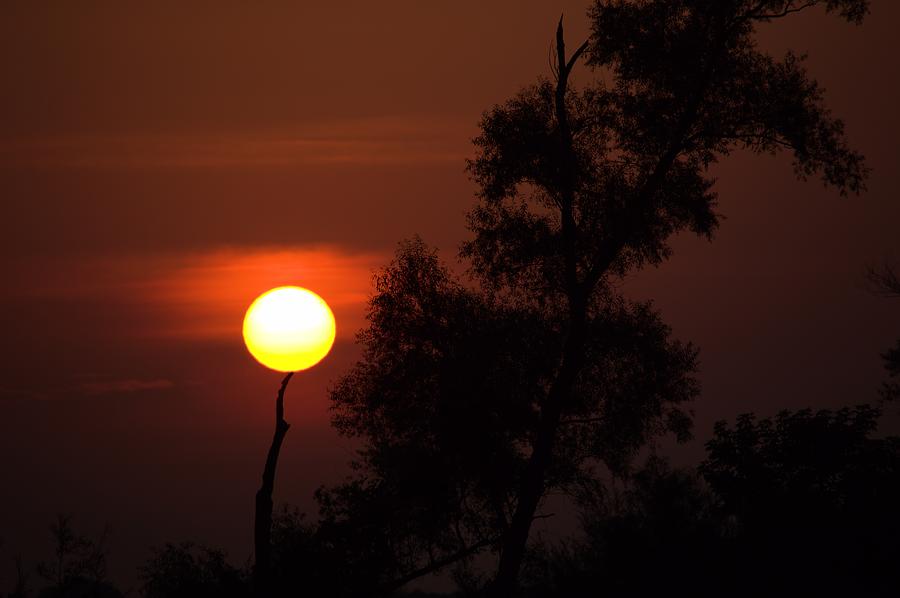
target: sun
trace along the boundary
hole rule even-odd
[[[325,357],[334,343],[336,331],[335,318],[327,303],[317,294],[307,289],[294,286],[284,286],[269,290],[256,298],[247,310],[243,323],[243,335],[246,346],[253,357],[267,367],[282,372],[305,370],[315,365]]]

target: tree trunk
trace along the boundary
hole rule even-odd
[[[569,330],[565,343],[559,372],[541,407],[541,415],[535,434],[531,454],[524,473],[513,518],[504,536],[497,574],[490,588],[490,595],[496,598],[506,598],[514,594],[532,522],[545,490],[545,476],[552,459],[554,445],[562,412],[582,365],[584,354],[586,306],[592,289],[579,280],[578,269],[576,224],[574,214],[576,189],[575,158],[566,105],[568,76],[577,61],[588,46],[586,41],[570,57],[566,57],[562,18],[560,18],[556,34],[557,68],[557,81],[555,103],[560,149],[563,158],[558,182],[561,194],[560,217],[565,266],[565,278],[569,303]]]
[[[283,380],[276,399],[276,412],[274,436],[266,459],[261,486],[256,494],[255,507],[254,540],[255,561],[253,571],[253,583],[254,595],[260,598],[268,598],[271,594],[271,537],[274,481],[280,449],[284,438],[290,426],[284,419],[283,399],[286,388],[294,372],[290,371]]]
[[[538,506],[544,494],[546,472],[552,460],[554,444],[564,404],[571,391],[583,361],[584,339],[584,316],[573,321],[573,327],[567,340],[563,361],[559,374],[549,393],[542,409],[531,456],[524,472],[516,507],[511,523],[504,536],[498,570],[489,592],[493,598],[507,598],[514,595],[517,587],[518,577],[533,520]]]

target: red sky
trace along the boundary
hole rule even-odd
[[[246,356],[239,333],[243,308],[263,289],[289,283],[312,287],[332,304],[338,317],[339,341],[327,361],[291,382],[286,413],[293,426],[285,444],[276,491],[279,498],[310,508],[313,488],[344,476],[353,445],[329,430],[325,389],[353,360],[372,270],[387,262],[396,242],[417,232],[450,257],[466,235],[463,215],[474,199],[463,167],[480,113],[548,72],[548,50],[558,14],[565,11],[569,39],[587,35],[586,2],[215,3],[4,3],[0,20],[0,174],[3,361],[0,400],[0,588],[12,572],[8,556],[20,551],[31,561],[48,556],[45,528],[56,512],[72,512],[86,533],[111,524],[114,573],[127,581],[152,544],[188,538],[226,547],[239,562],[250,552],[252,498],[271,431],[272,401],[279,379]],[[629,282],[628,293],[655,300],[680,337],[700,345],[705,394],[695,404],[698,440],[684,454],[696,458],[714,420],[750,410],[769,415],[779,408],[826,407],[873,400],[882,375],[878,354],[900,334],[900,308],[859,288],[864,266],[900,252],[897,180],[900,90],[896,78],[898,3],[880,0],[861,29],[817,13],[794,18],[762,34],[767,49],[809,51],[809,67],[828,91],[829,102],[874,170],[864,197],[841,198],[816,182],[797,183],[785,158],[734,156],[717,167],[724,223],[714,243],[679,237],[672,261]]]

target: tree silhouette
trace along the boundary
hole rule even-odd
[[[54,540],[54,556],[52,560],[40,562],[37,567],[39,575],[50,584],[37,595],[41,598],[117,598],[123,595],[106,580],[106,565],[107,553],[105,544],[109,533],[107,528],[96,541],[77,533],[71,525],[71,516],[61,514],[49,527]]]
[[[864,405],[840,410],[782,412],[775,418],[761,420],[750,414],[740,416],[733,426],[719,421],[700,469],[673,469],[655,455],[628,480],[623,491],[601,493],[582,503],[583,537],[555,546],[544,546],[529,555],[522,574],[526,597],[657,596],[663,594],[707,597],[730,596],[893,596],[900,578],[895,565],[900,554],[896,541],[900,517],[895,506],[900,496],[900,439],[875,437],[879,410]]]
[[[752,415],[740,416],[733,428],[720,421],[716,426],[714,438],[707,444],[708,457],[699,469],[721,501],[722,515],[731,521],[738,540],[731,548],[729,578],[743,580],[742,595],[771,594],[770,588],[778,588],[778,595],[842,595],[895,596],[900,578],[895,565],[900,555],[896,542],[900,521],[896,506],[900,501],[900,437],[874,438],[880,410],[864,405],[852,409],[782,412],[776,418],[758,420]]]
[[[459,283],[420,240],[402,243],[395,261],[378,275],[369,313],[370,326],[359,337],[365,347],[364,359],[332,388],[334,422],[340,432],[366,439],[356,465],[361,474],[349,483],[319,492],[325,530],[345,527],[356,548],[347,552],[365,563],[381,562],[383,592],[500,542],[513,513],[519,480],[529,460],[526,451],[537,416],[536,408],[554,374],[562,337],[554,312],[499,300]],[[573,390],[563,434],[565,450],[556,453],[548,485],[571,492],[595,482],[598,462],[621,472],[634,452],[659,431],[671,430],[686,439],[690,419],[679,407],[696,393],[694,348],[669,339],[669,332],[649,306],[610,296],[598,301],[585,321],[586,363]],[[603,365],[616,362],[615,373]]]
[[[868,8],[864,0],[794,2],[781,0],[667,0],[659,2],[598,1],[591,10],[593,28],[590,42],[566,56],[561,21],[557,32],[555,82],[542,81],[485,115],[471,170],[480,188],[480,201],[469,219],[475,238],[463,248],[482,284],[511,296],[557,306],[568,322],[558,370],[542,401],[529,463],[522,476],[515,513],[504,538],[495,586],[497,595],[512,594],[534,513],[545,490],[546,475],[573,387],[585,360],[584,322],[594,300],[615,279],[642,265],[658,263],[669,254],[667,238],[683,228],[710,236],[717,223],[713,182],[706,170],[720,157],[738,148],[771,153],[784,149],[793,151],[795,172],[802,178],[815,173],[844,193],[861,191],[866,171],[860,155],[845,145],[842,122],[833,118],[824,106],[821,89],[806,74],[800,58],[790,52],[780,61],[759,51],[753,37],[756,26],[817,5],[858,23]],[[598,82],[578,92],[569,87],[569,76],[582,51],[608,83]]]
[[[759,51],[754,38],[756,27],[817,6],[857,24],[868,11],[868,0],[598,0],[591,9],[592,38],[568,54],[561,19],[557,31],[552,81],[542,80],[484,115],[470,168],[480,199],[468,217],[473,238],[461,248],[480,290],[473,291],[448,276],[431,254],[415,244],[402,248],[397,261],[381,275],[371,307],[369,327],[361,336],[366,356],[334,389],[335,423],[345,433],[365,439],[358,480],[323,495],[326,514],[338,522],[359,510],[356,501],[381,509],[399,578],[467,556],[475,546],[490,544],[500,552],[491,592],[497,596],[513,595],[532,524],[547,493],[597,481],[590,468],[598,463],[621,470],[634,450],[655,434],[669,430],[685,437],[689,420],[677,406],[695,395],[693,349],[670,341],[667,330],[647,305],[631,305],[616,294],[616,282],[635,269],[666,259],[670,235],[685,229],[710,237],[717,226],[716,197],[708,167],[738,148],[758,153],[792,152],[798,178],[818,175],[842,194],[861,192],[867,172],[861,155],[847,146],[841,122],[826,109],[822,91],[793,52],[779,59]],[[579,91],[571,86],[571,73],[582,56],[600,77]]]
[[[658,456],[651,456],[645,465],[630,476],[622,490],[607,490],[581,500],[582,532],[578,538],[554,545],[539,545],[525,562],[523,569],[524,596],[535,597],[563,596],[577,598],[600,595],[611,596],[707,595],[703,588],[715,589],[715,596],[726,594],[719,565],[723,542],[715,498],[693,468],[674,469]]]
[[[204,546],[198,546],[189,542],[178,544],[166,544],[163,548],[155,550],[153,556],[140,569],[140,578],[143,584],[142,593],[146,598],[245,598],[251,596],[249,581],[247,573],[227,564],[224,552]]]

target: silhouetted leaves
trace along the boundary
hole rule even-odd
[[[900,580],[896,565],[900,550],[895,540],[900,529],[900,438],[875,438],[878,411],[865,405],[850,410],[784,412],[771,420],[742,415],[732,427],[720,421],[708,446],[708,457],[699,470],[673,469],[655,457],[629,479],[623,491],[601,494],[584,503],[583,538],[545,546],[531,558],[524,572],[525,595],[534,597],[643,596],[868,596],[894,596]]]
[[[783,412],[775,418],[758,420],[751,415],[740,416],[733,428],[718,422],[713,439],[707,444],[709,456],[700,469],[721,501],[724,516],[732,520],[738,540],[734,547],[732,570],[733,578],[748,579],[747,594],[778,586],[782,592],[837,593],[872,596],[893,595],[900,580],[894,565],[900,555],[895,539],[900,531],[900,515],[895,506],[900,503],[900,438],[873,438],[880,411],[865,405],[853,409]]]
[[[713,578],[720,536],[714,498],[694,471],[689,469],[672,469],[661,459],[654,457],[631,477],[624,490],[607,492],[583,503],[582,534],[580,538],[553,545],[543,545],[530,559],[523,573],[524,596],[542,597],[637,596],[693,595]]]
[[[97,541],[78,534],[72,526],[70,515],[59,515],[49,528],[54,540],[54,559],[39,563],[37,568],[40,576],[52,585],[45,588],[37,595],[41,598],[116,598],[123,595],[106,581],[106,549],[105,544],[108,533],[106,529]]]
[[[460,554],[476,544],[496,544],[512,516],[538,410],[556,370],[564,326],[551,313],[496,300],[455,280],[421,240],[402,244],[393,263],[376,277],[376,292],[370,302],[369,327],[360,334],[365,356],[332,390],[334,422],[339,431],[365,441],[356,464],[359,476],[343,485],[320,491],[324,530],[350,528],[344,538],[354,546],[347,558],[370,563],[381,562],[380,572],[385,582]],[[584,366],[568,401],[568,420],[548,475],[547,488],[578,489],[594,477],[597,464],[619,471],[649,438],[670,429],[686,437],[691,420],[678,406],[693,397],[698,388],[693,378],[696,351],[669,339],[669,331],[649,306],[610,296],[596,306],[586,324],[589,338]]]
[[[188,542],[176,545],[167,543],[164,547],[156,550],[152,558],[141,567],[140,576],[143,583],[143,595],[149,598],[237,598],[250,596],[248,574],[244,571],[239,570],[227,563],[225,552]]]

